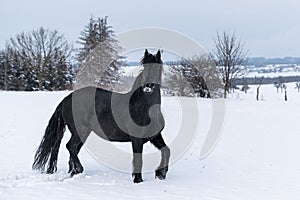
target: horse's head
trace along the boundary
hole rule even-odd
[[[141,62],[143,65],[144,69],[142,73],[142,83],[143,91],[146,93],[151,93],[154,91],[155,87],[160,85],[161,83],[162,69],[163,69],[160,50],[154,55],[149,53],[147,49],[146,48],[144,55],[144,56],[141,61]]]

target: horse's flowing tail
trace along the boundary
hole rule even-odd
[[[45,132],[45,134],[37,150],[34,158],[34,162],[32,166],[32,169],[36,170],[45,171],[45,166],[48,161],[47,171],[45,172],[49,173],[53,173],[56,172],[57,168],[57,159],[60,145],[65,129],[65,124],[62,115],[62,102],[61,102],[56,109],[50,120]]]

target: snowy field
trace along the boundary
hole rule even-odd
[[[71,133],[66,132],[60,150],[58,164],[58,173],[51,175],[41,174],[31,170],[34,153],[41,139],[49,119],[57,105],[69,92],[0,92],[0,200],[55,199],[80,199],[84,200],[113,199],[196,199],[210,200],[225,199],[249,200],[260,199],[265,200],[270,199],[275,200],[300,199],[300,105],[300,95],[294,88],[294,84],[288,84],[288,102],[283,101],[283,93],[276,93],[276,89],[272,86],[262,85],[260,91],[262,101],[256,102],[255,97],[255,87],[251,87],[247,94],[237,91],[226,100],[226,117],[223,129],[223,134],[214,151],[204,160],[199,159],[200,149],[210,124],[213,100],[198,99],[199,115],[200,121],[197,136],[188,151],[176,162],[172,164],[166,180],[162,181],[154,179],[154,172],[143,174],[144,182],[140,184],[134,184],[129,173],[124,173],[114,170],[99,163],[83,148],[79,155],[85,170],[83,174],[70,178],[67,173],[68,165],[68,153],[65,146]],[[172,109],[172,105],[177,101],[175,97],[163,97],[163,105],[167,126],[163,134],[167,143],[170,143],[176,131],[180,113],[177,109]],[[152,148],[150,144],[146,144],[147,148]],[[189,101],[183,97],[183,101]]]

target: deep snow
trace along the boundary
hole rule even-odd
[[[52,175],[41,174],[31,170],[34,152],[39,143],[49,119],[56,106],[69,92],[0,92],[0,200],[31,199],[152,199],[205,199],[209,200],[222,199],[300,199],[300,128],[299,124],[300,116],[300,95],[294,88],[294,84],[288,84],[288,102],[283,101],[283,93],[276,93],[276,89],[272,86],[262,85],[260,91],[262,101],[256,102],[255,97],[255,87],[251,87],[247,94],[237,91],[226,100],[226,118],[223,128],[223,135],[213,152],[205,160],[200,160],[199,156],[204,137],[210,125],[212,106],[212,100],[198,99],[200,122],[197,137],[186,153],[176,162],[172,164],[166,180],[162,181],[154,179],[154,172],[143,174],[144,182],[140,184],[134,184],[129,173],[124,173],[114,170],[99,163],[83,148],[79,156],[85,169],[83,174],[70,178],[67,173],[68,154],[65,145],[71,134],[67,131],[60,149],[57,173]],[[168,144],[170,143],[178,127],[180,111],[171,108],[176,101],[175,97],[163,97],[163,104],[167,125],[163,134]],[[146,150],[153,150],[152,145],[148,144]],[[125,147],[123,143],[120,147]]]

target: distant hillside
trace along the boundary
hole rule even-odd
[[[293,57],[277,58],[273,58],[257,57],[247,58],[247,63],[249,66],[262,67],[267,65],[284,64],[300,64],[300,58],[298,57]]]
[[[300,65],[300,57],[293,57],[275,58],[274,58],[256,57],[249,57],[251,58],[247,58],[247,65],[257,67],[263,67],[267,65],[283,65],[281,64],[287,65],[291,65],[293,64]],[[140,65],[140,62],[128,62],[126,63],[130,66],[136,66]],[[168,63],[166,60],[165,63]]]

